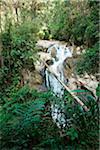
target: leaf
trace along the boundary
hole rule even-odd
[[[87,93],[89,91],[85,90],[78,89],[76,90],[71,90],[72,92],[83,93]]]
[[[78,139],[78,134],[77,130],[72,127],[73,128],[71,128],[66,132],[66,136],[67,134],[71,139],[72,141],[76,139],[77,137]]]

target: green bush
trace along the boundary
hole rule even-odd
[[[67,118],[70,119],[70,122],[68,122],[69,126],[70,127],[65,130],[66,132],[67,140],[68,144],[67,145],[72,147],[72,149],[80,149],[84,150],[87,149],[91,149],[91,146],[94,149],[98,149],[99,145],[99,108],[98,104],[96,100],[91,94],[90,92],[90,95],[88,90],[88,94],[85,94],[85,91],[83,90],[82,98],[80,94],[80,98],[85,104],[89,109],[89,111],[84,111],[82,107],[79,104],[75,103],[74,99],[68,94],[70,93],[65,93],[65,99],[64,97],[65,103],[65,110]],[[75,92],[79,93],[82,92],[82,90],[78,90]],[[87,98],[87,102],[86,100]]]
[[[44,133],[40,131],[42,130],[46,130],[48,127],[44,126],[46,125],[46,123],[45,119],[47,118],[47,122],[48,121],[50,120],[49,113],[46,109],[46,102],[47,104],[49,99],[51,95],[52,94],[46,93],[38,93],[37,91],[33,91],[31,90],[26,86],[17,90],[11,89],[8,91],[9,96],[5,96],[5,100],[6,99],[5,103],[0,110],[0,123],[1,143],[1,149],[13,149],[13,148],[17,149],[21,149],[23,148],[28,149],[31,145],[32,143],[32,148],[34,144],[35,145],[41,144],[45,141],[42,140],[45,138],[50,138],[48,137],[44,137],[44,135],[48,133]],[[48,116],[49,118],[49,120],[48,120]]]
[[[53,4],[51,12],[51,19],[49,19],[48,24],[49,29],[51,34],[54,39],[61,40],[69,41],[70,40],[77,45],[81,45],[84,44],[90,47],[95,44],[98,40],[99,34],[98,36],[99,26],[99,4],[97,1],[96,3],[92,1],[91,2],[87,1],[80,2],[74,1],[76,2],[64,1],[58,1],[60,0],[53,2]]]
[[[14,78],[18,78],[19,79],[15,81],[17,81],[21,79],[21,71],[23,68],[27,68],[33,70],[34,70],[34,62],[36,59],[36,55],[37,49],[36,51],[35,46],[38,36],[37,38],[38,27],[36,24],[36,22],[28,22],[24,21],[24,23],[17,25],[19,24],[12,25],[12,24],[8,22],[6,29],[2,32],[0,36],[1,36],[2,42],[2,50],[1,54],[3,58],[3,65],[1,69],[0,67],[0,89],[3,91],[5,91],[7,87],[12,86],[13,84],[15,85],[14,81],[12,81],[16,79]]]
[[[7,30],[3,33],[1,34],[3,49],[2,54],[5,58],[4,60],[4,64],[9,66],[10,68],[8,69],[14,68],[15,70],[18,69],[18,70],[23,67],[27,67],[27,65],[30,61],[30,65],[32,66],[32,60],[34,63],[35,53],[36,53],[35,48],[35,44],[37,40],[37,36],[36,35],[38,31],[38,29],[35,23],[27,22],[22,23],[24,24],[14,26],[10,25]]]
[[[80,59],[77,63],[76,69],[79,74],[81,74],[85,72],[90,73],[88,74],[93,74],[98,73],[99,65],[99,43],[95,44],[92,48],[87,49],[85,55],[84,53],[82,57],[80,62]]]
[[[50,32],[53,38],[59,40],[66,40],[68,41],[70,37],[70,33],[71,29],[70,30],[71,24],[69,16],[69,10],[66,8],[69,8],[64,5],[66,4],[60,1],[55,1],[54,3],[54,7],[52,11],[50,12],[54,12],[50,15],[52,16],[48,23],[48,26],[50,30]]]

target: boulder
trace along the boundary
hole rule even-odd
[[[34,71],[33,72],[27,69],[23,69],[22,72],[22,76],[24,85],[27,84],[28,84],[30,88],[38,89],[41,84],[42,86],[43,80],[43,79],[41,75],[38,73],[40,72]]]
[[[57,52],[55,48],[53,47],[51,51],[51,57],[56,58],[56,56]]]
[[[77,89],[77,85],[76,80],[74,77],[70,77],[69,80],[68,85],[66,86],[68,86],[70,90],[74,90]]]
[[[39,72],[41,72],[44,68],[45,66],[43,62],[47,62],[46,61],[51,59],[51,55],[49,53],[43,52],[38,52],[38,59],[35,63],[35,70]]]
[[[48,40],[39,40],[36,45],[38,47],[40,47],[44,49],[48,49],[51,45],[57,44],[61,44],[60,43],[59,41],[50,40],[52,41]]]
[[[64,73],[65,79],[66,79],[70,78],[73,72],[73,66],[74,68],[73,63],[73,59],[71,58],[69,58],[65,60],[64,63]]]

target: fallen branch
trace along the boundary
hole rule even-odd
[[[86,107],[88,106],[85,106],[85,105],[75,94],[71,92],[69,88],[59,79],[58,78],[55,73],[50,70],[50,68],[46,62],[44,62],[45,66],[47,67],[49,72],[51,72],[62,85],[70,94],[79,104],[83,107],[85,111],[89,111],[90,110]]]

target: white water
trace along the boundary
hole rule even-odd
[[[63,46],[54,45],[50,47],[47,52],[51,54],[53,48],[54,50],[55,48],[56,54],[56,58],[52,57],[53,65],[52,63],[49,67],[52,73],[53,72],[55,75],[56,73],[57,78],[61,80],[64,84],[65,81],[63,69],[63,64],[65,60],[69,57],[73,57],[72,56],[71,50],[67,47]],[[53,102],[51,105],[51,113],[53,120],[57,125],[60,129],[60,127],[65,127],[66,125],[66,119],[64,113],[64,104],[63,99],[60,106],[59,103],[60,102]],[[55,77],[53,74],[49,72],[47,68],[46,69],[46,82],[47,88],[52,90],[55,96],[62,98],[62,97],[64,94],[64,89],[63,87]]]

